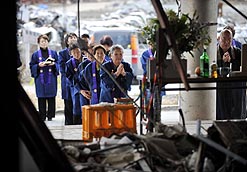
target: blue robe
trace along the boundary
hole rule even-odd
[[[242,43],[233,38],[232,42],[232,46],[237,48],[242,49]]]
[[[105,102],[114,103],[114,98],[121,98],[126,97],[125,95],[118,87],[106,72],[101,68],[100,71],[100,81],[101,79],[100,85],[101,89],[100,96],[100,102]],[[123,61],[121,62],[124,66],[125,72],[126,72],[126,76],[119,75],[117,78],[115,78],[119,85],[124,89],[126,94],[128,93],[126,92],[131,90],[131,86],[134,75],[133,76],[133,71],[129,63]],[[106,61],[103,65],[109,73],[111,73],[113,77],[116,77],[112,74],[115,72],[116,72],[117,66],[116,68],[111,59],[110,61]]]
[[[149,49],[145,50],[142,54],[141,59],[141,61],[143,71],[143,75],[146,75],[147,71],[146,68],[147,64],[147,60],[153,57],[153,53],[152,53],[151,49]]]
[[[78,68],[80,61],[73,57],[67,61],[66,64],[66,71],[65,69],[66,76],[68,79],[70,83],[70,87],[72,95],[73,107],[73,115],[77,115],[81,116],[81,112],[80,97],[80,93],[78,89],[74,86],[78,83],[79,79],[78,81],[79,72]],[[74,61],[75,63],[72,62]]]
[[[105,57],[105,61],[107,61],[111,60],[110,56],[106,54]]]
[[[149,48],[143,52],[141,58],[140,56],[143,72],[143,76],[146,77],[147,73],[147,68],[146,70],[147,65],[147,61],[151,58],[154,58],[152,50]],[[166,92],[165,91],[161,91],[160,97],[161,95],[161,97],[166,95]],[[147,95],[151,95],[150,92],[151,91],[150,88],[146,88],[146,91],[150,93],[147,93]],[[147,96],[146,98],[148,102],[150,98],[150,97],[151,96]],[[144,84],[146,84],[145,82]]]
[[[48,58],[43,57],[41,58],[43,59],[39,60],[39,49],[32,54],[30,63],[29,64],[31,73],[31,77],[33,77],[35,82],[36,94],[37,97],[40,98],[46,98],[55,97],[57,94],[57,77],[59,74],[58,57],[57,52],[53,50],[51,50],[51,56],[54,60],[55,58],[55,65],[53,66],[48,66],[42,67],[43,73],[43,74],[40,73],[41,69],[38,64],[39,64],[40,61],[45,61]],[[51,67],[51,72],[49,72],[49,70]]]
[[[66,68],[65,70],[66,67],[65,63],[70,59],[71,59],[71,57],[69,53],[69,49],[67,48],[64,49],[59,52],[58,58],[59,68],[61,75],[61,93],[62,99],[66,99],[69,100],[73,99],[71,97],[70,84],[71,84],[67,77],[66,76],[66,71],[65,73]]]
[[[84,87],[84,89],[90,90],[91,94],[92,98],[91,96],[90,104],[97,104],[99,103],[101,87],[100,86],[100,72],[99,68],[97,71],[96,66],[96,61],[92,61],[94,62],[89,63],[83,71],[82,74],[83,74],[83,78],[87,84],[87,87]],[[94,68],[96,77],[95,80],[97,82],[94,82],[93,70],[93,66]],[[94,89],[94,85],[95,87],[97,89]]]
[[[79,70],[78,81],[75,86],[77,89],[77,90],[81,91],[79,90],[89,90],[89,86],[88,88],[87,84],[84,79],[83,76],[82,72],[89,63],[91,63],[91,61],[86,58],[79,64],[78,68]],[[86,98],[81,94],[80,95],[80,104],[81,106],[88,105],[90,104],[89,100]]]

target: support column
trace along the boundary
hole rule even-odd
[[[184,114],[185,121],[193,121],[198,119],[203,120],[215,120],[216,116],[216,90],[203,90],[198,91],[188,90],[190,91],[180,91],[180,105]],[[217,23],[217,14],[218,0],[181,0],[181,9],[182,13],[188,13],[191,17],[195,10],[199,18],[200,22],[206,23],[208,22],[213,23]],[[212,41],[208,48],[207,47],[207,52],[210,58],[209,61],[209,65],[216,59],[217,31],[217,25],[207,27],[209,31]],[[194,71],[197,66],[199,66],[199,58],[203,51],[203,46],[200,51],[194,49],[194,58],[189,55],[185,55],[187,59],[187,65],[188,73],[195,75]],[[215,86],[217,83],[202,83],[198,84],[190,84],[191,87],[204,87]]]

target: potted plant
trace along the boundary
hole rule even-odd
[[[208,46],[211,42],[211,39],[209,35],[207,27],[209,25],[199,22],[199,17],[195,11],[192,17],[189,16],[189,14],[177,13],[174,10],[170,9],[166,11],[166,13],[169,21],[169,25],[170,29],[174,34],[178,52],[178,54],[182,60],[181,61],[183,67],[186,72],[187,68],[187,60],[183,58],[183,53],[188,52],[193,58],[194,56],[192,52],[196,48],[200,49],[204,46]],[[157,51],[156,50],[156,42],[157,44],[156,37],[157,31],[159,28],[159,21],[157,18],[153,18],[148,21],[147,25],[144,26],[141,31],[142,34],[149,44],[151,44],[153,48],[153,52]],[[164,68],[169,72],[164,71],[166,74],[165,78],[167,79],[174,78],[178,78],[179,76],[175,67],[171,63],[173,62],[169,59],[164,59],[166,64]],[[165,52],[165,57],[170,54],[167,49]],[[163,47],[168,47],[167,45]]]
[[[174,10],[170,9],[166,11],[166,12],[169,22],[170,29],[174,34],[178,50],[180,55],[181,55],[185,52],[186,52],[190,53],[192,57],[194,57],[192,51],[196,48],[200,48],[200,46],[207,46],[211,43],[211,39],[208,33],[207,26],[209,25],[199,22],[199,17],[196,13],[196,10],[191,18],[188,14],[181,13],[176,13]],[[157,18],[153,18],[148,21],[147,25],[142,28],[141,31],[142,34],[147,41],[153,45],[153,46],[155,50],[156,44],[156,34],[157,30],[159,27],[159,21]]]

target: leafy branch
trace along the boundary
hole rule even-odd
[[[194,49],[204,45],[208,46],[211,42],[211,39],[208,33],[208,31],[205,24],[201,23],[198,21],[199,17],[196,13],[196,10],[194,13],[191,19],[188,14],[185,14],[181,13],[181,15],[177,14],[175,11],[171,10],[167,10],[166,14],[168,18],[170,26],[170,29],[174,34],[178,50],[180,55],[184,53],[184,52],[188,52],[190,53],[192,57],[194,57],[192,52]],[[159,21],[157,18],[154,18],[150,19],[147,25],[142,28],[142,33],[143,35],[149,43],[153,45],[154,49],[156,46],[156,32],[159,27]]]

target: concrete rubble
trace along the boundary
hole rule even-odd
[[[145,135],[139,135],[126,132],[119,134],[113,134],[109,137],[103,137],[96,141],[90,143],[74,140],[57,140],[62,150],[66,155],[74,168],[78,172],[86,171],[90,172],[117,171],[145,171],[150,172],[155,171],[159,172],[163,171],[174,172],[189,172],[194,171],[213,172],[240,171],[247,170],[247,148],[246,150],[247,139],[246,120],[242,121],[227,121],[226,123],[215,122],[212,126],[208,128],[208,136],[200,135],[192,135],[187,133],[185,127],[179,124],[170,126],[162,124],[157,125],[156,131]],[[235,126],[235,131],[230,133],[223,133],[221,129],[228,125],[229,126]],[[236,138],[234,140],[230,138]]]

